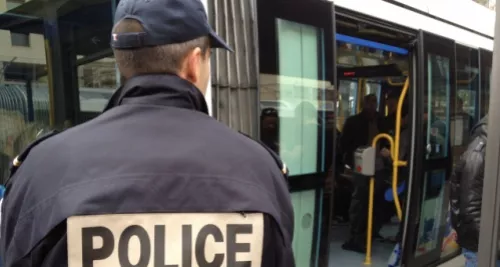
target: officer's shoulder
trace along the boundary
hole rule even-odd
[[[39,136],[21,151],[13,160],[11,164],[11,169],[10,171],[12,176],[28,157],[32,152],[35,149],[40,147],[42,143],[46,144],[46,141],[61,133],[60,131],[56,130],[52,130]]]
[[[197,140],[200,135],[203,135],[204,143],[208,145],[214,152],[223,154],[225,159],[229,156],[233,157],[235,161],[244,162],[246,167],[253,168],[268,166],[272,168],[276,166],[275,162],[278,158],[280,163],[281,161],[278,155],[272,151],[261,142],[242,132],[236,131],[225,124],[210,117],[205,116],[198,121],[202,123],[199,126],[209,132],[209,135],[199,132],[193,133]]]
[[[247,143],[256,150],[253,151],[259,154],[255,159],[259,159],[259,160],[272,158],[272,162],[268,161],[264,162],[272,166],[276,166],[285,176],[288,175],[288,170],[286,164],[282,160],[280,156],[270,148],[262,142],[253,138],[246,134],[241,132],[238,132],[240,136],[245,142],[249,142]]]

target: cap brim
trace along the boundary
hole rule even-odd
[[[210,39],[212,48],[222,48],[227,50],[231,52],[234,52],[234,50],[219,36],[214,32],[212,30],[209,34]]]

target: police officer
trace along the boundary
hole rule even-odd
[[[103,114],[93,120],[60,133],[46,136],[33,143],[14,162],[2,209],[0,251],[6,266],[104,266],[108,267],[135,266],[193,267],[198,266],[279,266],[288,267],[295,266],[291,245],[293,233],[293,211],[282,164],[275,154],[256,142],[236,132],[209,116],[204,96],[210,75],[210,48],[230,48],[209,26],[201,0],[121,0],[117,7],[111,41],[117,65],[126,82],[113,96]]]

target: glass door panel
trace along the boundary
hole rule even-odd
[[[490,96],[490,85],[492,66],[492,57],[493,55],[491,51],[480,49],[480,65],[481,73],[480,82],[481,86],[480,95],[480,118],[484,117],[488,112]]]
[[[318,145],[323,148],[324,143],[318,142],[318,133],[319,127],[315,127],[320,119],[320,115],[318,111],[318,97],[322,93],[314,84],[318,84],[324,77],[324,70],[318,70],[318,59],[322,57],[322,51],[318,51],[319,44],[322,40],[322,30],[315,27],[277,18],[279,72],[278,79],[279,102],[290,103],[294,108],[293,120],[288,116],[280,114],[279,136],[280,144],[279,154],[289,167],[291,175],[297,175],[310,174],[323,171],[321,165],[318,171],[318,160],[323,164],[322,159],[318,159]]]
[[[428,83],[426,95],[427,95],[427,103],[425,113],[428,117],[423,120],[427,120],[426,139],[428,141],[427,148],[430,153],[426,154],[427,159],[440,159],[448,157],[449,147],[446,145],[449,141],[449,131],[448,127],[449,123],[449,103],[451,82],[450,81],[450,58],[432,53],[427,53],[427,77]]]
[[[442,215],[444,192],[443,187],[445,179],[446,170],[442,169],[443,170],[436,170],[424,173],[423,195],[417,239],[417,247],[415,251],[415,256],[417,257],[422,256],[433,250],[440,248],[439,226],[441,221],[443,221]]]
[[[330,188],[325,186],[333,167],[334,128],[334,101],[333,34],[333,4],[329,2],[305,2],[297,0],[288,1],[278,0],[258,0],[259,38],[261,127],[260,132],[260,139],[279,154],[290,170],[290,177],[289,181],[294,212],[294,229],[293,248],[297,266],[328,266],[328,246],[329,222],[332,196],[329,192]]]
[[[447,228],[447,218],[449,206],[448,181],[452,166],[452,157],[450,139],[450,105],[451,93],[455,91],[456,84],[455,59],[455,41],[421,31],[419,38],[419,45],[417,49],[417,88],[413,102],[415,112],[414,117],[416,122],[413,133],[416,138],[415,143],[414,158],[411,162],[413,169],[409,210],[407,212],[407,229],[405,233],[404,254],[403,262],[409,267],[424,266],[439,261],[443,247],[443,241]]]
[[[317,109],[319,91],[316,86],[308,86],[308,82],[316,85],[321,79],[317,76],[324,76],[324,70],[318,70],[318,58],[322,58],[322,51],[318,51],[318,44],[322,39],[322,30],[315,27],[282,19],[277,19],[278,51],[279,70],[278,81],[279,103],[288,103],[295,108],[293,114],[279,114],[279,153],[289,168],[291,176],[313,174],[325,171],[317,167],[323,163],[318,157],[325,156],[317,149],[324,146],[323,142],[319,142],[319,128],[317,124],[320,118]],[[311,258],[314,226],[312,223],[316,202],[314,189],[291,193],[295,212],[295,232],[293,245],[297,266],[307,266]]]

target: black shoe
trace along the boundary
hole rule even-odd
[[[386,239],[378,233],[374,233],[372,236],[372,239],[375,241],[382,242]]]
[[[338,216],[334,218],[334,222],[337,224],[342,225],[344,225],[348,223],[348,220],[345,219],[345,217]]]
[[[351,251],[364,254],[366,253],[365,247],[362,245],[360,245],[355,242],[351,241],[348,241],[342,245],[342,249],[344,250]]]
[[[381,241],[385,243],[395,244],[399,243],[397,241],[397,237],[388,237],[383,240],[385,241]]]

